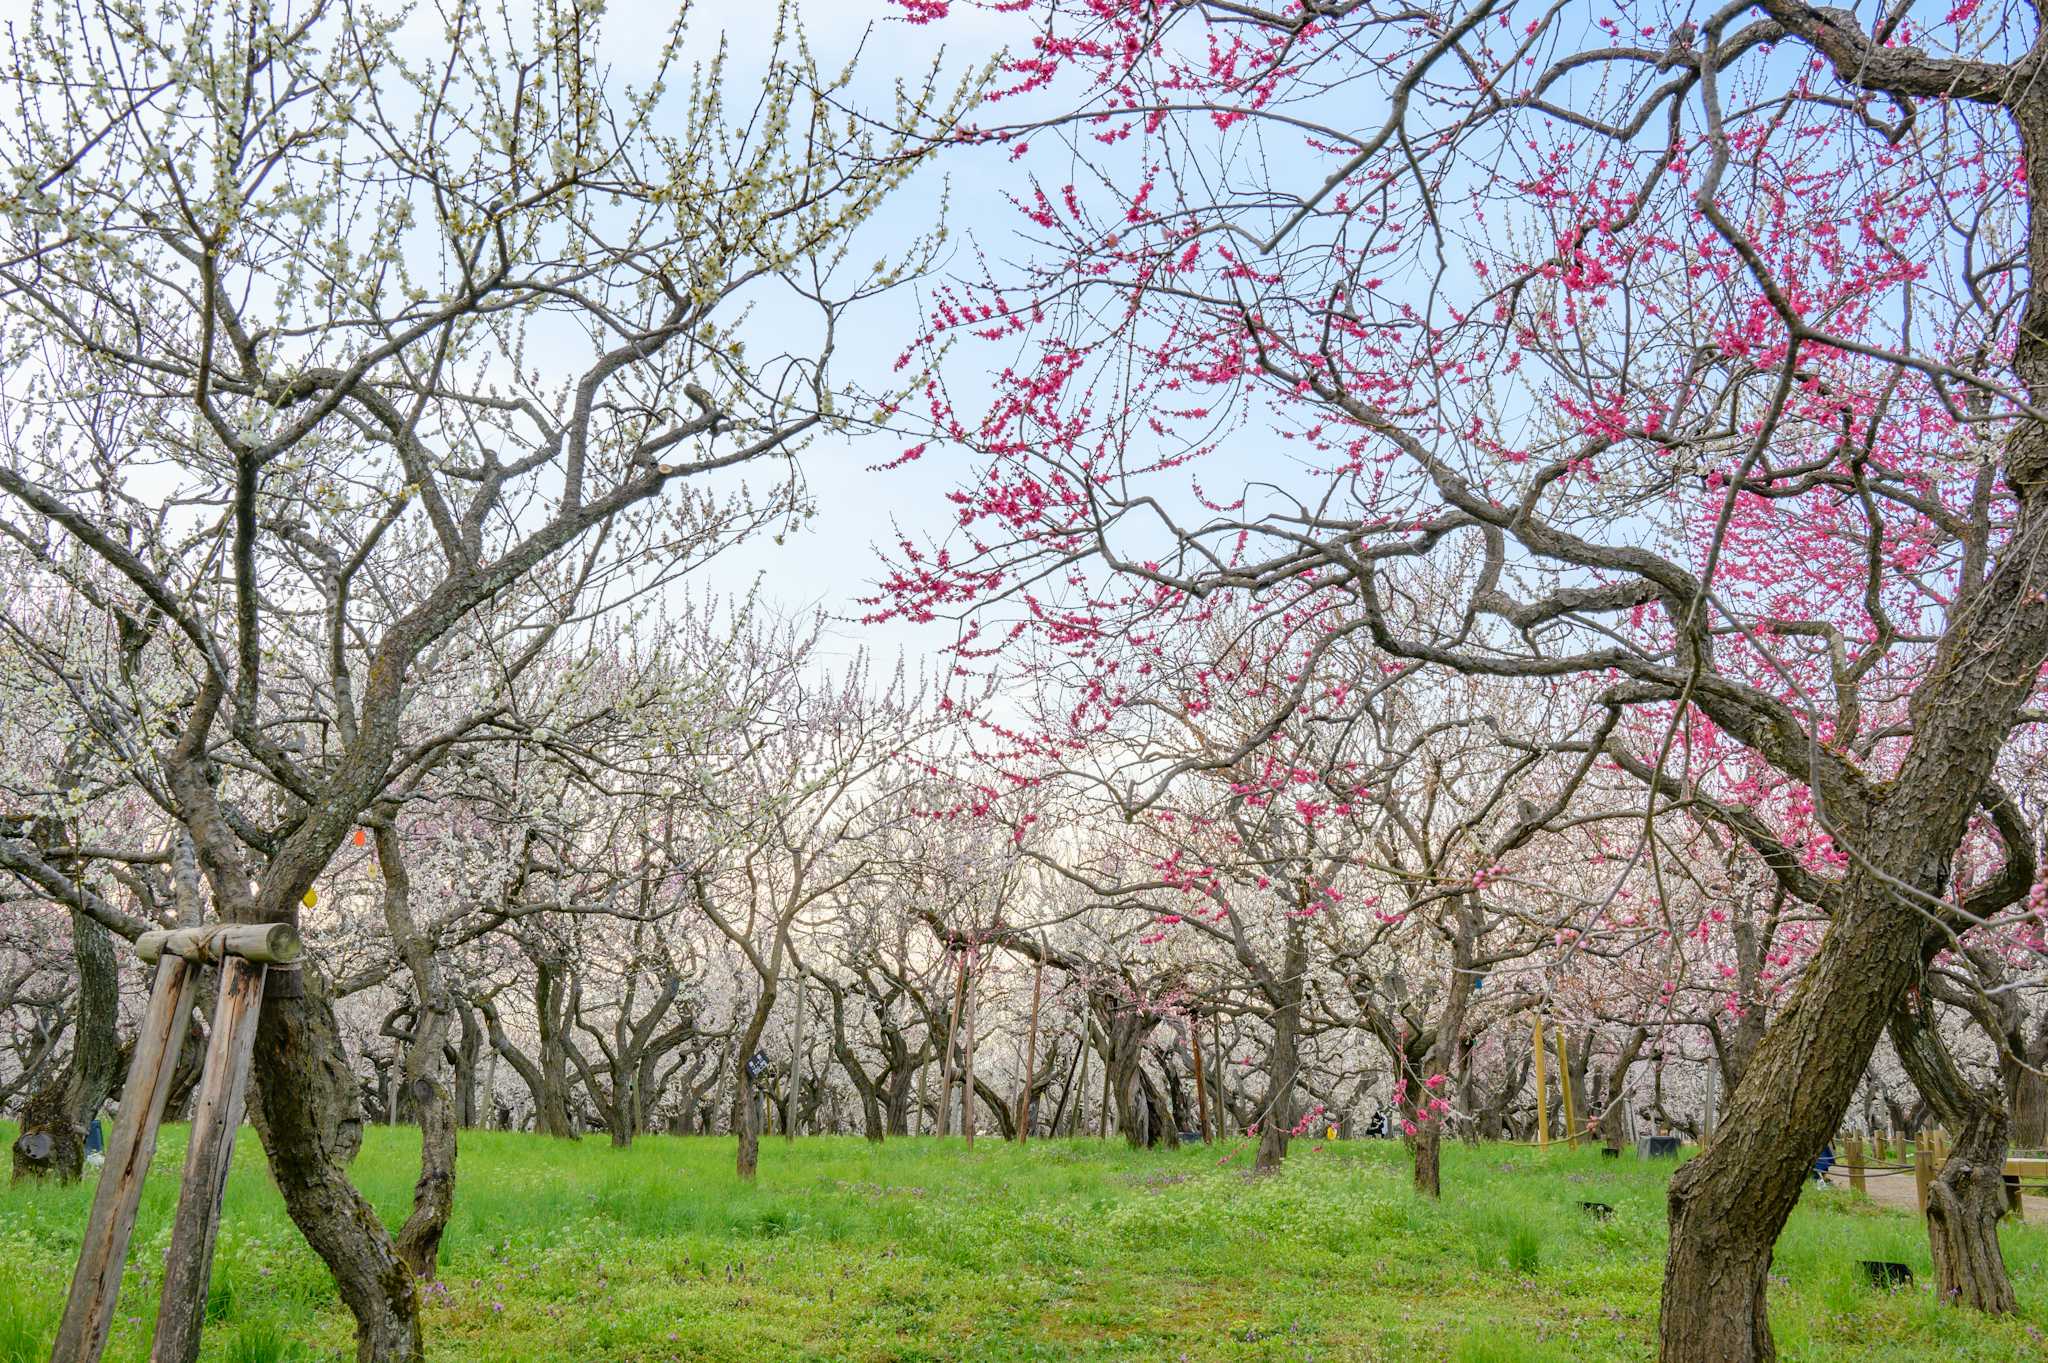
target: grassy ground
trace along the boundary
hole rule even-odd
[[[852,1138],[765,1141],[758,1186],[738,1187],[728,1140],[648,1138],[622,1154],[593,1139],[572,1146],[523,1135],[464,1133],[458,1206],[426,1317],[430,1356],[452,1360],[1004,1360],[1449,1360],[1453,1363],[1582,1363],[1650,1357],[1665,1233],[1662,1188],[1670,1167],[1505,1147],[1447,1148],[1441,1206],[1413,1197],[1397,1143],[1299,1144],[1280,1178],[1248,1181],[1248,1147],[1145,1154],[1094,1142],[977,1143],[909,1141],[874,1149]],[[1770,1306],[1784,1360],[1999,1360],[2048,1357],[2048,1227],[2009,1227],[2004,1244],[2026,1314],[1998,1323],[1933,1305],[1925,1237],[1914,1218],[1820,1189],[1804,1201],[1778,1249]],[[298,1239],[245,1130],[228,1191],[205,1356],[240,1363],[352,1356],[348,1323],[319,1264]],[[87,1188],[0,1191],[0,1363],[44,1360],[89,1200]],[[109,1358],[142,1360],[175,1196],[183,1129],[168,1128],[148,1185]],[[391,1224],[401,1221],[416,1168],[415,1136],[374,1129],[354,1175]],[[1923,1286],[1893,1295],[1862,1286],[1855,1262],[1865,1257],[1909,1262]],[[1585,1215],[1582,1199],[1613,1204],[1610,1222]]]

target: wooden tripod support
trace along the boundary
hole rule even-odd
[[[105,1348],[140,1199],[204,964],[220,963],[215,1012],[192,1122],[151,1356],[153,1363],[190,1363],[197,1355],[224,1188],[243,1105],[267,967],[296,960],[303,948],[294,928],[280,925],[222,925],[145,933],[136,942],[137,956],[158,966],[52,1355],[53,1363],[96,1363]]]

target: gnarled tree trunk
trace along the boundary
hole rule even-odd
[[[1959,1133],[1951,1153],[1929,1188],[1926,1222],[1940,1300],[1995,1313],[2015,1313],[2018,1304],[1998,1239],[1997,1225],[2008,1208],[2003,1176],[2010,1122],[2000,1094],[1981,1092],[1962,1075],[1922,999],[1918,1009],[1901,1008],[1890,1022],[1890,1033],[1903,1067],[1932,1109]]]
[[[122,1064],[116,1026],[118,1003],[118,970],[111,932],[76,905],[70,912],[73,954],[78,976],[76,1024],[73,1029],[73,1052],[67,1064],[53,1073],[32,1093],[22,1111],[18,1136],[12,1147],[12,1180],[52,1178],[69,1184],[82,1176],[86,1130],[114,1086]]]
[[[357,1363],[412,1363],[423,1356],[415,1277],[373,1209],[348,1180],[345,1171],[360,1147],[362,1119],[358,1090],[346,1060],[331,1008],[315,980],[295,978],[311,971],[272,970],[255,1041],[251,1117],[264,1144],[274,1178],[293,1221],[328,1268],[357,1325]]]
[[[1928,1189],[1927,1229],[1940,1300],[1996,1314],[2012,1314],[2018,1310],[2017,1298],[2002,1253],[1997,1227],[2009,1204],[2003,1179],[2009,1121],[2002,1104],[1986,1104],[1964,1123],[1949,1157]]]

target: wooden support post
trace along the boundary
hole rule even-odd
[[[1044,962],[1040,959],[1035,968],[1031,1011],[1027,1035],[1025,1067],[1021,1090],[1017,1103],[1016,1124],[1020,1145],[1028,1143],[1030,1134],[1032,1098],[1041,1003]]]
[[[1212,1031],[1214,1076],[1215,1128],[1218,1140],[1228,1139],[1230,1135],[1226,1094],[1226,1062],[1220,1027],[1220,1013],[1212,1014]]]
[[[1200,1033],[1200,1022],[1198,1017],[1192,1020],[1190,1033],[1197,1102],[1202,1140],[1206,1144],[1212,1143],[1213,1138]]]
[[[1107,1140],[1112,1098],[1111,1067],[1105,1060],[1101,1107],[1099,1115],[1097,1140]]]
[[[1879,1163],[1887,1162],[1891,1156],[1885,1132],[1879,1131],[1873,1137],[1876,1158]]]
[[[1072,1138],[1082,1136],[1084,1129],[1088,1071],[1092,1049],[1089,1039],[1087,1018],[1084,1012],[1078,1037],[1080,1051],[1077,1062],[1078,1070],[1072,1084],[1073,1096],[1073,1111],[1068,1123],[1068,1136]]]
[[[1549,1137],[1547,1118],[1547,1061],[1541,1012],[1535,1015],[1533,1023],[1533,1043],[1536,1090],[1536,1120],[1539,1147],[1548,1149]]]
[[[1848,1165],[1851,1188],[1859,1195],[1866,1193],[1866,1180],[1864,1147],[1862,1139],[1851,1137],[1844,1144],[1846,1161]]]
[[[236,1132],[241,1121],[267,966],[231,955],[222,961],[211,1037],[192,1118],[182,1186],[167,1257],[151,1363],[192,1363],[197,1359],[224,1192],[231,1165]]]
[[[965,990],[967,965],[965,950],[962,948],[956,980],[956,990],[941,1053],[941,1093],[938,1108],[938,1135],[945,1136],[952,1132],[951,1113],[954,1057]]]
[[[1579,1138],[1577,1127],[1569,1057],[1568,1029],[1558,1028],[1554,1032],[1559,1064],[1559,1082],[1566,1136],[1569,1148],[1576,1150]]]
[[[918,1092],[915,1136],[929,1134],[925,1128],[926,1118],[925,1113],[928,1100],[928,1078],[930,1067],[928,1062],[918,1066]]]
[[[965,989],[965,1003],[962,1102],[962,1130],[967,1146],[971,1151],[975,1137],[975,1021],[976,1015],[974,982],[969,981]]]
[[[153,986],[127,1075],[112,1141],[101,1171],[85,1235],[51,1356],[54,1363],[96,1363],[105,1347],[144,1181],[153,1157],[159,1125],[187,1030],[196,980],[196,968],[181,954],[164,954],[159,958]]]
[[[807,973],[800,971],[796,993],[789,1081],[784,1118],[784,1133],[786,1142],[793,1144],[797,1134],[802,1087],[802,1068],[805,1038]]]
[[[2016,1219],[2024,1220],[2024,1194],[2030,1187],[2038,1195],[2044,1180],[2048,1180],[2048,1159],[2036,1158],[2008,1159],[2003,1169],[2005,1181],[2008,1189],[2010,1210]]]
[[[1924,1132],[1916,1133],[1914,1167],[1917,1201],[1920,1214],[1924,1217],[1926,1213],[1933,1173],[1933,1159],[1928,1135]]]

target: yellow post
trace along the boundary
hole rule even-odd
[[[1535,1015],[1533,1023],[1533,1043],[1537,1097],[1536,1117],[1539,1147],[1547,1148],[1549,1137],[1547,1121],[1547,1060],[1541,1012]]]
[[[1576,1122],[1568,1044],[1568,1030],[1558,1028],[1554,1034],[1558,1054],[1559,1072],[1559,1082],[1566,1136],[1570,1148],[1575,1151],[1579,1137]]]

